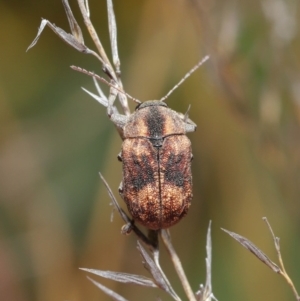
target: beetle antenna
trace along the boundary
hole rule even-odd
[[[204,63],[209,59],[209,56],[207,55],[201,60],[187,73],[186,74],[178,83],[178,84],[175,85],[165,96],[160,99],[160,101],[165,101],[173,92],[176,89],[193,73]]]
[[[113,84],[109,82],[104,78],[100,76],[95,73],[82,68],[77,66],[71,65],[73,66],[69,66],[74,70],[77,71],[92,77],[102,82],[115,89],[119,92],[126,95],[129,98],[140,105],[141,101],[133,97],[127,93],[122,89],[117,87]]]

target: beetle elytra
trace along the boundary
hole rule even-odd
[[[165,102],[159,101],[147,101],[137,106],[136,110],[126,121],[123,125],[123,133],[124,139],[119,157],[123,164],[123,180],[120,186],[119,191],[127,206],[134,220],[148,228],[154,230],[170,227],[176,223],[187,213],[192,197],[192,186],[191,161],[192,157],[190,140],[185,136],[186,132],[195,131],[196,125],[190,121],[185,120],[184,116],[168,108]]]

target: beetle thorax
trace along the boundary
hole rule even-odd
[[[138,106],[134,114],[130,118],[128,122],[124,128],[124,138],[147,138],[151,141],[154,146],[160,146],[164,138],[171,135],[178,135],[185,134],[184,122],[183,121],[176,112],[167,107],[165,103],[157,101],[148,101]]]

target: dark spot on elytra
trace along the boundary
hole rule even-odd
[[[182,172],[182,168],[183,160],[183,155],[179,154],[179,155],[170,154],[169,159],[168,157],[167,163],[165,167],[165,180],[177,186],[178,187],[182,187],[184,184],[184,176]]]
[[[146,155],[142,155],[139,157],[134,154],[132,154],[133,164],[134,162],[134,166],[133,168],[134,172],[131,176],[131,182],[136,192],[140,191],[144,187],[149,184],[154,182],[155,181],[154,176],[154,172],[153,168],[155,168],[155,166],[152,167],[150,164],[149,159]]]

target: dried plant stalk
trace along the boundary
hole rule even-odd
[[[168,231],[163,229],[161,232],[161,236],[164,243],[169,253],[174,266],[182,285],[187,296],[190,301],[197,301],[194,293],[189,283],[182,266],[179,258],[171,242],[171,239],[169,234]]]
[[[90,35],[96,47],[97,52],[86,46],[84,40],[81,29],[74,16],[67,0],[62,0],[69,24],[71,33],[65,31],[44,18],[41,23],[36,37],[27,49],[32,48],[38,41],[45,27],[47,26],[66,43],[76,50],[86,54],[93,54],[102,64],[104,73],[108,76],[109,81],[89,71],[78,67],[72,66],[74,70],[84,73],[92,77],[97,91],[97,95],[85,89],[84,90],[106,108],[109,116],[119,112],[114,102],[118,99],[124,114],[124,118],[128,118],[130,111],[128,106],[127,97],[140,104],[140,101],[132,97],[123,90],[123,86],[120,75],[121,73],[120,67],[121,65],[118,52],[117,37],[117,29],[112,0],[107,0],[108,21],[109,25],[109,32],[113,62],[113,65],[109,59],[98,35],[91,21],[88,0],[78,0],[78,4],[85,24]],[[121,231],[124,235],[133,232],[138,240],[138,250],[142,258],[144,266],[151,276],[151,278],[132,274],[110,271],[104,271],[92,269],[82,268],[82,270],[92,274],[119,282],[138,285],[146,287],[159,288],[166,292],[174,300],[181,301],[181,299],[175,291],[160,265],[159,258],[160,253],[158,240],[158,236],[160,235],[171,257],[173,263],[189,301],[208,301],[214,298],[211,289],[211,249],[210,226],[208,231],[207,248],[208,253],[206,261],[207,265],[207,277],[205,287],[195,294],[192,289],[185,274],[179,258],[175,251],[171,241],[170,234],[165,230],[149,231],[147,236],[135,225],[133,221],[121,207],[118,203],[110,187],[101,174],[99,174],[108,192],[110,198],[114,207],[125,223]],[[88,277],[88,279],[106,294],[114,300],[121,301],[127,301],[124,297],[104,286],[100,283]],[[164,101],[187,78],[207,60],[209,56],[206,56],[179,81],[160,101]],[[104,82],[110,86],[110,92],[106,97],[97,81],[98,80]],[[192,127],[196,126],[188,117],[188,112],[181,118]],[[142,242],[150,250],[149,254],[140,242]],[[122,138],[122,133],[119,132]]]
[[[295,297],[297,301],[300,301],[300,298],[298,293],[293,282],[287,273],[285,269],[280,249],[279,238],[275,236],[272,228],[266,217],[262,218],[267,224],[272,236],[277,254],[279,263],[279,266],[272,261],[266,254],[253,243],[248,239],[240,235],[230,231],[223,229],[221,229],[232,237],[253,254],[262,262],[270,268],[276,273],[280,274],[286,281],[291,288]]]

